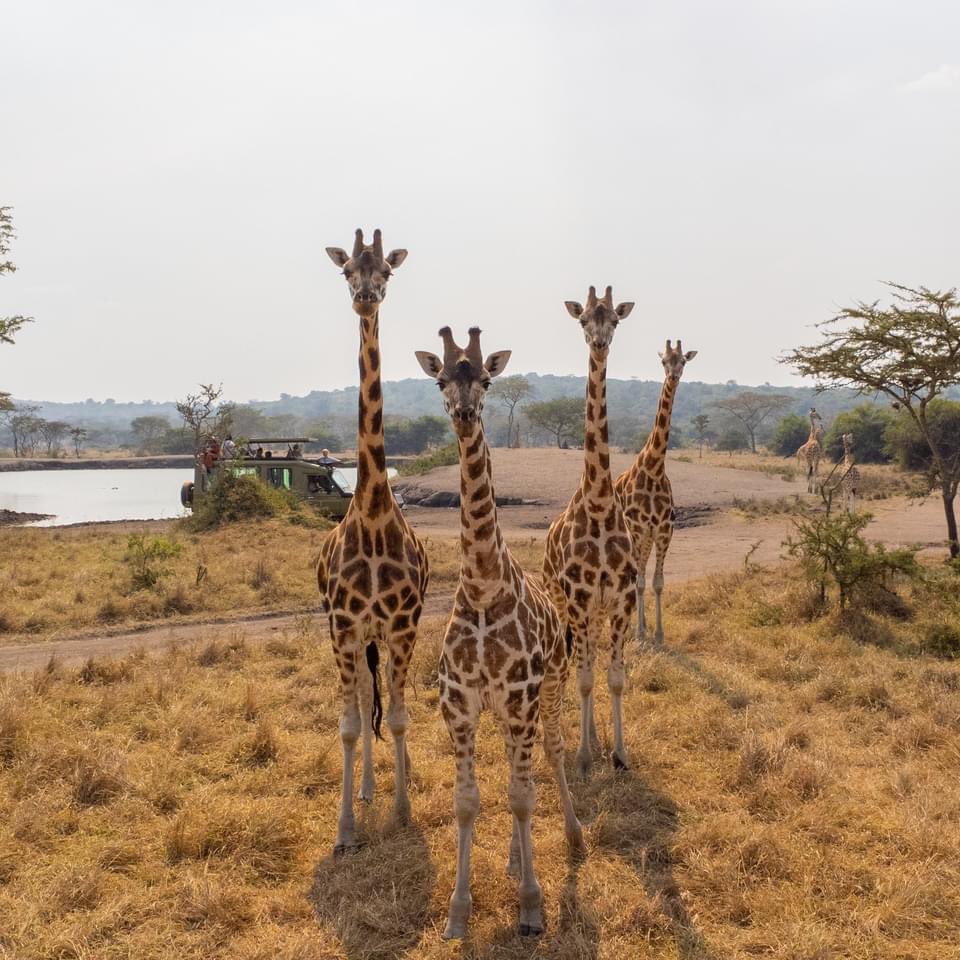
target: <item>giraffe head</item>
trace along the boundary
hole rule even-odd
[[[405,260],[408,252],[404,249],[393,250],[384,258],[381,232],[378,228],[374,232],[373,243],[369,245],[364,244],[363,231],[357,228],[352,254],[348,256],[344,249],[336,247],[327,247],[326,252],[333,262],[341,268],[350,288],[354,311],[363,317],[369,317],[376,314],[385,296],[387,283],[393,270]]]
[[[565,301],[565,306],[570,315],[579,321],[587,344],[592,349],[603,351],[608,349],[619,321],[629,315],[634,306],[634,302],[625,302],[614,306],[611,286],[607,287],[603,298],[598,300],[595,288],[590,286],[586,306],[574,301]]]
[[[854,435],[851,433],[843,433],[842,438],[843,445],[846,453],[851,453],[854,445]]]
[[[483,361],[480,345],[480,328],[470,328],[468,345],[463,349],[455,343],[451,329],[445,326],[438,332],[443,342],[443,360],[431,352],[417,351],[416,356],[425,374],[434,378],[443,396],[445,409],[453,421],[454,429],[459,437],[471,434],[479,422],[486,394],[492,379],[502,373],[511,354],[509,350],[492,353]]]
[[[675,382],[680,380],[686,363],[694,358],[698,351],[694,350],[686,353],[682,351],[681,341],[677,340],[675,349],[671,345],[671,341],[667,339],[664,352],[659,353],[666,377]]]

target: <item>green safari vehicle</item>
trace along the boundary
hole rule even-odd
[[[180,497],[182,506],[191,510],[223,470],[235,474],[254,476],[270,487],[287,490],[313,505],[334,519],[343,519],[353,496],[352,485],[338,468],[340,461],[326,456],[307,460],[302,451],[303,444],[314,442],[311,438],[254,438],[238,446],[234,455],[215,458],[200,456],[195,464],[193,481],[185,481],[181,488]],[[287,444],[286,452],[281,454],[263,449],[264,445]]]

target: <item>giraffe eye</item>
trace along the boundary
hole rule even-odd
[[[436,386],[442,391],[444,388],[444,383],[441,381],[437,381]]]
[[[486,391],[490,389],[491,383],[490,381],[486,381],[482,383],[483,389]]]

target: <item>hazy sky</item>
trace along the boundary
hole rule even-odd
[[[0,13],[0,203],[15,206],[17,275],[0,279],[0,316],[21,311],[37,318],[13,347],[0,347],[0,388],[32,399],[171,399],[201,381],[223,381],[231,399],[269,398],[356,383],[357,325],[343,280],[323,252],[327,244],[349,247],[354,227],[383,227],[386,247],[409,248],[381,314],[384,377],[420,376],[413,349],[437,350],[440,325],[483,327],[485,349],[513,349],[512,372],[585,373],[587,348],[562,303],[612,282],[616,299],[638,303],[612,344],[610,375],[661,378],[656,352],[668,335],[699,351],[690,379],[792,382],[774,356],[813,335],[809,326],[853,299],[882,297],[881,279],[937,286],[957,285],[960,211],[960,3],[820,0],[695,2],[228,2],[2,2]]]

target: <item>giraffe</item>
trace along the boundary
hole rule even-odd
[[[653,581],[656,606],[655,646],[663,643],[662,609],[663,571],[665,559],[673,535],[674,517],[672,490],[665,468],[672,409],[676,393],[685,365],[697,355],[696,350],[683,353],[680,339],[674,349],[668,338],[664,353],[659,354],[665,374],[653,429],[632,466],[617,478],[615,488],[622,504],[638,570],[637,587],[637,637],[643,643],[646,639],[646,626],[644,614],[644,601],[646,570],[651,550],[656,547],[655,571]]]
[[[807,493],[817,493],[819,488],[819,480],[818,475],[819,465],[823,452],[822,441],[824,429],[822,423],[822,418],[815,408],[811,407],[809,415],[810,423],[810,433],[807,441],[797,450],[796,455],[798,463],[805,462],[807,466]]]
[[[590,286],[586,306],[567,300],[566,309],[580,324],[589,349],[589,367],[585,411],[584,468],[580,484],[564,512],[554,521],[547,535],[543,569],[543,576],[563,622],[571,633],[576,656],[581,708],[580,746],[576,757],[577,775],[587,777],[592,763],[591,741],[597,741],[593,712],[594,662],[603,622],[610,620],[611,652],[608,674],[614,737],[612,763],[616,770],[628,767],[623,735],[622,696],[625,679],[623,652],[635,606],[637,570],[621,505],[615,495],[610,468],[606,395],[606,372],[609,347],[619,321],[629,315],[634,305],[630,301],[613,306],[612,288],[608,286],[602,299],[597,299],[595,288]]]
[[[511,351],[498,351],[482,359],[479,328],[470,328],[467,348],[458,347],[448,326],[440,330],[444,359],[420,350],[415,354],[425,373],[437,381],[458,442],[461,470],[461,565],[452,613],[445,634],[439,669],[440,708],[454,747],[457,770],[453,804],[458,827],[456,883],[449,905],[445,939],[464,938],[472,907],[469,879],[473,825],[481,803],[475,775],[475,741],[481,709],[490,708],[503,735],[510,769],[509,801],[514,821],[506,872],[519,878],[519,934],[536,936],[543,931],[542,892],[534,872],[531,823],[535,800],[532,764],[538,721],[542,723],[545,753],[558,783],[568,845],[576,855],[584,852],[582,832],[566,782],[560,716],[568,656],[560,620],[547,592],[537,580],[525,574],[506,546],[498,522],[489,451],[480,419],[486,390],[506,366]]]
[[[425,549],[410,528],[392,494],[386,473],[378,329],[380,308],[392,270],[403,262],[408,252],[400,248],[384,257],[380,229],[374,232],[373,245],[366,245],[358,228],[351,256],[339,247],[325,250],[347,279],[355,312],[360,318],[359,372],[360,376],[356,487],[346,515],[321,546],[317,572],[322,604],[328,614],[334,655],[339,672],[343,705],[339,729],[343,752],[342,798],[334,854],[340,856],[357,850],[353,805],[353,771],[356,742],[362,732],[363,771],[360,800],[372,801],[374,793],[372,736],[379,738],[382,718],[378,677],[379,641],[388,653],[386,676],[391,701],[386,717],[395,744],[395,815],[399,823],[409,819],[407,784],[409,763],[405,743],[407,721],[404,688],[430,574]],[[360,663],[365,654],[367,669]]]
[[[844,457],[842,463],[843,472],[839,484],[841,492],[843,509],[850,513],[856,513],[856,497],[860,491],[861,479],[860,473],[855,464],[855,459],[853,454],[854,434],[845,432],[842,436],[844,451]]]

